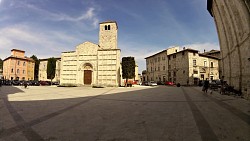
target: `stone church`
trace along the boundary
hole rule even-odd
[[[121,50],[117,48],[117,39],[118,27],[116,21],[107,21],[99,24],[99,44],[92,43],[87,41],[77,46],[75,51],[62,52],[61,57],[61,65],[60,84],[63,85],[94,85],[115,86],[119,86],[121,82],[120,58],[120,54]]]

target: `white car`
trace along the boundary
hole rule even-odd
[[[157,86],[157,83],[153,81],[151,81],[147,83],[149,84],[147,85],[152,86]]]

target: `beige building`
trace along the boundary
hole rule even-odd
[[[50,79],[47,79],[47,67],[48,59],[40,59],[39,62],[40,60],[39,69],[38,80],[41,81],[50,81]],[[55,78],[51,81],[55,82],[59,82],[60,80],[60,72],[61,62],[61,58],[54,58],[58,61],[56,61],[56,65]]]
[[[219,67],[218,62],[219,62],[217,57],[201,54],[196,50],[190,49],[184,49],[176,53],[168,55],[168,80],[175,83],[179,83],[182,85],[197,85],[199,81],[200,80],[204,80],[207,78],[210,80],[214,80],[219,79]]]
[[[3,60],[3,75],[4,79],[13,80],[34,80],[34,67],[35,63],[33,59],[30,58],[25,56],[25,51],[20,50],[16,49],[12,49],[11,52],[11,56],[10,56]]]
[[[220,44],[222,68],[222,74],[225,78],[229,85],[234,86],[236,89],[241,90],[245,98],[249,99],[250,97],[250,47],[249,49],[250,41],[250,0],[229,0],[225,1],[217,0],[207,0],[207,8],[211,15],[214,19],[218,34]]]
[[[100,23],[99,28],[99,44],[95,44],[90,42],[85,42],[77,46],[75,51],[63,52],[61,56],[61,62],[60,85],[66,85],[70,84],[77,85],[96,85],[115,86],[119,86],[121,82],[120,69],[120,49],[117,48],[117,37],[118,27],[116,21],[108,21]]]
[[[219,50],[211,50],[207,52],[203,51],[205,52],[201,54],[217,57],[215,58],[219,58],[219,78],[221,78],[222,70],[221,56],[221,51]]]
[[[145,71],[143,75],[144,77],[143,81],[156,81],[154,82],[162,81],[164,82],[168,80],[168,75],[167,71],[168,61],[167,55],[169,55],[171,54],[179,51],[179,47],[174,47],[167,49],[155,54],[145,58],[146,60],[146,78],[145,75]]]
[[[194,85],[198,84],[198,81],[201,80],[208,78],[211,80],[219,79],[219,71],[218,58],[210,55],[199,54],[197,50],[189,49],[187,49],[179,50],[179,47],[174,47],[162,51],[146,58],[147,69],[148,70],[143,72],[143,80],[146,81],[153,81],[157,82],[159,81],[163,82],[170,81],[175,83],[179,83],[182,85],[186,85],[187,83],[190,85]]]

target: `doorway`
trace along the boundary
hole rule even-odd
[[[92,71],[90,70],[84,70],[84,84],[86,85],[90,85],[92,82]]]

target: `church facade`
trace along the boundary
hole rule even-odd
[[[116,21],[107,21],[99,24],[99,44],[89,42],[85,42],[77,46],[75,51],[63,52],[61,55],[61,66],[60,81],[60,85],[79,85],[77,86],[86,85],[91,85],[114,86],[119,86],[121,82],[120,55],[121,50],[117,46],[117,39],[118,27]]]

